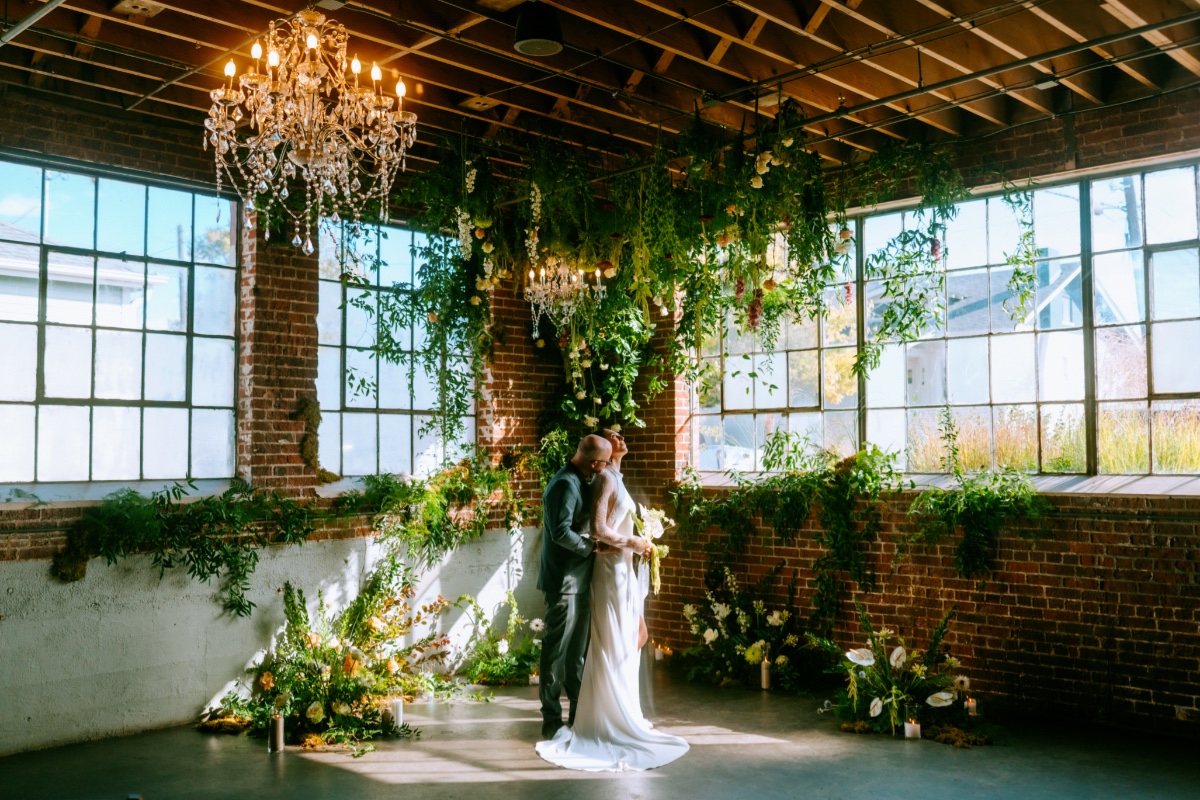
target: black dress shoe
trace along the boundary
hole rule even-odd
[[[544,721],[541,730],[543,740],[548,740],[553,738],[559,729],[563,727],[562,722],[548,721]]]

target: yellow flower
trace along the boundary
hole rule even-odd
[[[268,691],[274,687],[275,683],[275,678],[271,672],[267,671],[268,672],[263,672],[259,678],[259,684],[263,689]]]
[[[764,184],[762,177],[757,175],[751,179],[750,184],[752,188],[759,189],[763,188]]]

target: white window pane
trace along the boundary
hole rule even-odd
[[[957,434],[960,462],[966,470],[985,470],[991,468],[992,456],[991,427],[991,409],[985,406],[970,408],[953,408],[952,416]]]
[[[724,432],[726,468],[745,472],[755,470],[755,428],[753,415],[749,414],[726,415],[724,422]]]
[[[94,407],[92,425],[93,436],[92,447],[92,480],[135,480],[139,478],[140,466],[140,409],[127,407]]]
[[[944,405],[946,401],[946,343],[942,341],[932,341],[906,345],[906,371],[907,395],[909,405],[923,406]]]
[[[336,474],[341,474],[341,453],[342,449],[341,440],[340,413],[325,411],[322,415],[322,419],[318,431],[319,453],[319,462],[321,467]]]
[[[724,469],[723,431],[722,418],[716,415],[694,416],[693,421],[695,468],[702,471],[720,471]]]
[[[839,348],[823,351],[823,393],[824,407],[828,409],[836,408],[841,409],[857,407],[858,391],[858,376],[852,371],[856,352],[855,348]]]
[[[186,399],[187,362],[186,353],[187,337],[180,335],[150,333],[146,337],[145,364],[145,399],[155,401],[182,401]]]
[[[38,410],[37,481],[80,481],[88,479],[90,409],[82,406],[61,406],[43,405]]]
[[[721,382],[720,363],[718,359],[713,358],[702,360],[697,379],[694,388],[696,410],[701,413],[719,413],[721,409]]]
[[[196,267],[194,276],[195,290],[195,305],[194,332],[203,334],[232,336],[234,332],[235,310],[235,274],[233,270],[215,267]]]
[[[1159,320],[1184,318],[1200,316],[1200,264],[1198,260],[1197,249],[1188,249],[1154,253],[1151,258],[1152,296],[1152,319]]]
[[[348,288],[346,292],[346,345],[353,347],[371,347],[375,344],[376,308],[376,296],[374,292]]]
[[[949,340],[947,346],[947,378],[949,394],[949,402],[956,405],[988,403],[989,394],[988,340],[982,337]]]
[[[1086,467],[1085,439],[1086,440],[1082,405],[1047,405],[1041,407],[1042,453],[1042,471],[1052,473],[1081,473]]]
[[[339,280],[341,272],[339,261],[339,255],[342,239],[342,225],[322,218],[319,224],[318,248],[319,272],[321,278],[327,280]]]
[[[383,228],[380,240],[380,255],[381,267],[379,279],[380,286],[389,287],[397,283],[409,284],[412,280],[412,259],[411,246],[412,236],[411,232],[396,228]]]
[[[904,468],[904,455],[906,448],[906,412],[900,409],[873,410],[867,413],[867,440],[885,452],[900,454],[900,468]]]
[[[177,479],[186,477],[188,472],[188,409],[162,408],[145,408],[144,413],[144,428],[143,475],[145,479]]]
[[[787,354],[782,352],[754,355],[755,377],[755,408],[774,408],[787,406]]]
[[[1187,321],[1155,324],[1151,326],[1153,389],[1154,393],[1200,392],[1200,362],[1196,350],[1200,337],[1200,321]]]
[[[1140,178],[1135,174],[1106,180],[1094,181],[1091,186],[1093,250],[1098,251],[1136,247],[1142,245],[1141,224],[1142,211]]]
[[[963,203],[957,206],[957,215],[948,225],[945,235],[946,267],[950,269],[987,265],[987,212],[985,200],[976,200]]]
[[[1147,243],[1153,244],[1194,239],[1197,235],[1196,198],[1196,180],[1194,168],[1190,167],[1148,173],[1145,177],[1146,233]]]
[[[788,404],[794,407],[818,407],[820,400],[820,386],[819,353],[815,350],[787,353],[788,378],[787,382],[789,391]],[[719,394],[715,397],[719,410]],[[703,406],[712,410],[713,406]]]
[[[0,319],[19,321],[36,321],[38,317],[38,304],[40,261],[39,248],[3,243],[0,247],[0,265],[4,266],[0,274]]]
[[[1150,470],[1149,445],[1149,427],[1150,415],[1146,402],[1133,403],[1099,403],[1097,415],[1098,449],[1098,469],[1100,474],[1147,474]]]
[[[418,477],[425,477],[437,471],[442,466],[442,449],[434,431],[421,431],[430,422],[428,417],[415,414],[413,418],[414,450],[414,465],[413,473]]]
[[[93,320],[93,285],[95,261],[94,257],[51,252],[48,256],[47,321],[85,325],[91,324]]]
[[[894,213],[871,217],[865,220],[864,235],[864,252],[869,256],[884,248],[891,240],[903,230],[902,213]]]
[[[191,450],[192,465],[191,478],[228,478],[234,474],[234,418],[233,411],[196,409],[192,411]]]
[[[360,408],[375,408],[377,391],[376,356],[371,350],[345,349],[346,369],[345,403],[347,407]]]
[[[799,320],[789,320],[786,325],[785,334],[786,349],[793,350],[811,349],[818,347],[819,327],[819,321],[804,318]]]
[[[1010,309],[1016,310],[1015,296],[1008,285],[1015,271],[1006,267],[989,269],[990,287],[991,330],[995,333],[999,333],[1031,329],[1036,313],[1036,300],[1031,300],[1026,304],[1025,313],[1014,320],[1010,313]]]
[[[1044,401],[1082,400],[1084,395],[1083,331],[1059,331],[1038,335],[1039,397]]]
[[[1082,286],[1080,262],[1078,258],[1037,263],[1038,274],[1036,292],[1037,314],[1037,328],[1041,330],[1061,328],[1078,327],[1082,325]]]
[[[753,363],[752,358],[748,355],[739,355],[725,358],[724,388],[723,393],[725,409],[749,409],[753,407],[753,379],[750,375]]]
[[[989,332],[989,310],[990,304],[988,271],[983,269],[952,272],[947,275],[947,305],[948,315],[947,332],[949,336],[983,334]]]
[[[786,417],[779,413],[769,413],[765,414],[756,414],[755,419],[756,432],[755,451],[755,470],[765,469],[762,462],[764,449],[769,439],[778,432],[786,432],[788,423]]]
[[[1099,328],[1096,332],[1095,358],[1097,397],[1103,400],[1143,398],[1147,396],[1147,352],[1144,325]]]
[[[341,284],[321,280],[319,287],[319,297],[317,323],[319,344],[336,345],[341,343],[342,332],[341,327],[342,320],[341,297]]]
[[[1041,255],[1050,257],[1072,255],[1080,253],[1079,212],[1079,188],[1074,183],[1035,191],[1033,200],[1034,230],[1037,247],[1042,251]],[[1093,231],[1097,222],[1093,221]]]
[[[141,329],[143,320],[145,267],[143,263],[101,258],[97,262],[96,325]]]
[[[474,451],[476,440],[476,426],[474,417],[464,417],[462,421],[462,427],[455,441],[447,444],[446,451],[447,460],[452,463],[458,462],[467,457]]]
[[[188,268],[154,264],[149,264],[147,272],[146,326],[150,329],[178,332],[185,332],[187,323],[188,291]]]
[[[192,228],[192,195],[186,192],[150,187],[148,205],[147,255],[156,258],[183,261],[191,260]]]
[[[823,340],[826,345],[857,343],[857,307],[854,292],[854,284],[848,283],[843,286],[825,290],[824,297],[825,311],[822,316]]]
[[[35,408],[31,405],[14,405],[0,404],[0,429],[6,433],[0,437],[0,482],[28,482],[34,479]],[[4,175],[2,163],[0,165],[0,178]]]
[[[234,366],[235,356],[233,339],[211,339],[198,337],[193,340],[192,385],[192,404],[200,406],[211,406],[232,407],[234,400]]]
[[[464,359],[456,359],[450,362],[451,370],[457,378],[461,385],[465,387],[474,387],[474,381],[470,363]],[[467,400],[466,413],[473,415],[475,412],[475,397],[469,396]]]
[[[1118,324],[1144,321],[1146,309],[1145,280],[1142,250],[1135,250],[1096,256],[1093,260],[1093,282],[1095,298],[1095,324]]]
[[[946,452],[941,433],[941,410],[928,408],[926,409],[913,409],[908,412],[907,429],[908,439],[907,456],[907,469],[914,473],[939,473],[944,471]]]
[[[736,316],[732,309],[727,313],[724,328],[724,350],[727,356],[734,355],[740,355],[753,352],[755,348],[755,338],[752,332],[745,330],[738,324]]]
[[[993,432],[995,445],[995,463],[998,468],[1009,467],[1026,472],[1037,471],[1038,446],[1037,429],[1037,410],[1035,406],[1009,406],[993,408]]]
[[[343,474],[357,476],[373,474],[377,472],[376,415],[372,413],[348,413],[342,415],[343,434],[342,443],[342,452]]]
[[[1032,334],[1015,334],[991,338],[991,365],[992,401],[996,403],[1008,403],[1031,402],[1036,399],[1036,392],[1034,338]]]
[[[367,278],[373,283],[377,283],[377,261],[379,236],[377,226],[357,224],[348,221],[343,229],[343,237],[345,262],[343,266],[352,274]]]
[[[36,242],[40,241],[41,222],[42,170],[36,167],[0,162],[0,238],[17,241]]]
[[[1196,400],[1153,402],[1151,408],[1153,428],[1154,472],[1163,474],[1200,473],[1200,449],[1197,445],[1200,440],[1200,403]]]
[[[867,375],[867,407],[899,407],[905,405],[906,383],[906,360],[904,344],[890,344],[883,348],[878,366]]]
[[[1000,197],[988,198],[988,264],[1001,264],[1016,251],[1022,233],[1016,211]]]
[[[97,248],[102,251],[128,254],[132,256],[141,256],[144,252],[146,201],[146,186],[101,178],[99,184]]]
[[[340,385],[341,381],[341,368],[340,349],[333,347],[320,347],[318,351],[318,366],[317,387],[318,401],[320,409],[339,409],[341,405]]]
[[[87,329],[47,326],[45,330],[44,374],[45,392],[48,397],[61,397],[84,398],[91,395],[92,347],[92,331]]]
[[[790,432],[801,436],[808,440],[814,449],[824,448],[824,432],[823,415],[818,412],[795,412],[788,415]]]
[[[110,399],[139,399],[141,395],[142,361],[142,333],[136,332],[97,330],[96,335],[95,397]]]
[[[33,400],[36,396],[37,339],[37,328],[32,325],[6,324],[0,324],[0,376],[4,376],[0,383],[0,400]]]
[[[379,448],[380,472],[401,475],[412,474],[412,419],[409,415],[393,414],[380,414],[379,421],[380,446]]]
[[[194,229],[195,233],[194,252],[194,260],[199,262],[232,266],[236,263],[235,254],[238,238],[238,220],[235,203],[215,197],[195,194]]]
[[[413,320],[412,341],[412,349],[416,352],[422,352],[427,348],[428,340],[424,318],[419,316]]]
[[[45,243],[88,249],[94,248],[95,218],[95,179],[86,176],[46,170],[45,175]]]
[[[858,416],[856,411],[841,411],[837,412],[825,412],[824,419],[825,448],[830,449],[844,457],[852,455],[858,451]]]

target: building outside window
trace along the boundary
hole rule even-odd
[[[1007,259],[1021,235],[1016,212],[999,194],[963,202],[945,235],[946,313],[941,324],[914,342],[885,347],[880,364],[860,386],[848,369],[855,353],[858,325],[870,338],[885,307],[881,287],[857,274],[826,295],[831,308],[820,323],[788,327],[777,352],[762,353],[757,337],[727,336],[722,346],[707,342],[701,353],[702,377],[695,390],[694,463],[700,471],[758,470],[764,438],[776,429],[804,433],[815,444],[846,454],[866,441],[898,454],[901,466],[913,474],[943,471],[944,448],[938,426],[943,408],[952,410],[964,465],[972,469],[1010,467],[1033,473],[1125,474],[1200,473],[1200,361],[1190,351],[1200,339],[1200,243],[1198,239],[1196,166],[1185,166],[1047,186],[1033,191],[1032,212],[1037,255],[1035,291],[1026,312],[1012,318]],[[909,210],[863,216],[857,240],[865,257],[878,251],[906,227],[921,224]],[[773,378],[786,370],[786,391],[772,390]],[[861,311],[853,299],[862,290]]]
[[[409,358],[396,365],[373,352],[387,316],[377,313],[381,293],[409,291],[419,277],[419,251],[425,244],[425,235],[396,227],[363,226],[357,233],[351,224],[326,221],[321,226],[320,259],[318,398],[322,412],[319,459],[323,468],[348,477],[380,473],[428,475],[448,460],[458,459],[475,440],[475,420],[473,414],[464,420],[462,440],[445,445],[434,432],[424,432],[437,399],[435,382],[419,364],[413,365],[410,355],[422,352],[425,346],[423,319],[390,331],[395,340],[405,343]],[[368,278],[369,287],[350,285],[340,279],[344,269]],[[465,370],[469,368],[462,355],[449,354],[448,358]]]
[[[9,484],[228,478],[234,475],[234,427],[238,236],[237,204],[215,196],[129,180],[0,161],[0,375],[0,481]]]

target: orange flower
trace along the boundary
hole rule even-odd
[[[349,677],[353,677],[357,669],[358,664],[350,653],[347,653],[343,662],[343,673]]]
[[[263,690],[271,690],[275,684],[275,678],[271,672],[268,671],[263,673],[259,678],[259,683]]]
[[[389,673],[394,675],[398,672],[400,668],[398,663],[394,657],[390,657],[387,662],[387,669]]]

